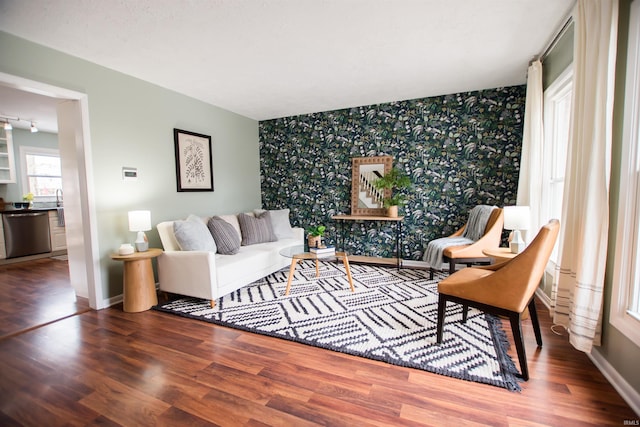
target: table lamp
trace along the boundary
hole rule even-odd
[[[135,243],[136,250],[139,252],[144,252],[148,250],[148,241],[144,231],[151,230],[151,224],[150,211],[142,210],[128,211],[129,230],[133,232],[137,232],[137,237]]]
[[[522,252],[526,245],[523,239],[520,231],[529,229],[531,220],[530,213],[530,206],[504,206],[504,229],[513,230],[513,234],[510,243],[510,251],[517,254]]]

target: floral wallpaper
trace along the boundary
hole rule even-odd
[[[394,166],[403,170],[412,179],[412,187],[406,191],[408,202],[399,212],[405,216],[402,226],[402,250],[404,259],[420,260],[426,243],[433,239],[449,235],[465,223],[470,209],[479,204],[503,206],[515,204],[517,190],[525,101],[525,86],[515,86],[324,112],[262,121],[259,125],[262,200],[264,209],[291,208],[291,225],[307,228],[312,225],[323,224],[327,226],[326,240],[335,244],[341,226],[330,217],[336,214],[350,214],[351,159],[355,157],[390,155],[394,157]],[[346,237],[343,249],[352,254],[391,257],[395,255],[395,227],[394,223],[346,222],[342,231]]]

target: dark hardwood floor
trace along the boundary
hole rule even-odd
[[[45,260],[16,267],[0,267],[2,301],[0,351],[0,426],[115,425],[138,426],[150,425],[291,426],[319,425],[336,426],[442,425],[541,426],[620,426],[639,419],[584,354],[573,349],[565,337],[551,333],[548,312],[539,304],[545,347],[537,349],[529,321],[524,324],[531,380],[522,384],[523,392],[515,393],[503,389],[396,366],[156,312],[124,313],[119,306],[99,311],[89,310],[34,329],[32,316],[47,321],[51,316],[38,314],[37,305],[45,312],[55,311],[56,299],[39,298],[45,287],[58,286],[65,269]],[[62,298],[59,306],[69,309],[69,302]]]
[[[52,258],[43,258],[31,261],[0,265],[0,339],[28,330],[39,325],[45,324],[77,313],[90,310],[88,300],[84,298],[76,298],[75,293],[70,283],[68,266],[68,262]]]

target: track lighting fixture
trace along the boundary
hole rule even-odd
[[[30,132],[35,133],[40,130],[36,127],[36,122],[31,120],[26,119],[22,119],[16,116],[10,116],[0,115],[0,123],[4,122],[3,127],[5,131],[8,131],[14,129],[10,121],[19,122],[25,122],[30,123]]]

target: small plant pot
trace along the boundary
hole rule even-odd
[[[398,207],[399,206],[395,205],[387,208],[387,216],[393,218],[397,218],[398,216]]]
[[[321,236],[315,236],[309,235],[308,238],[308,244],[310,248],[313,247],[320,247],[322,238]]]

